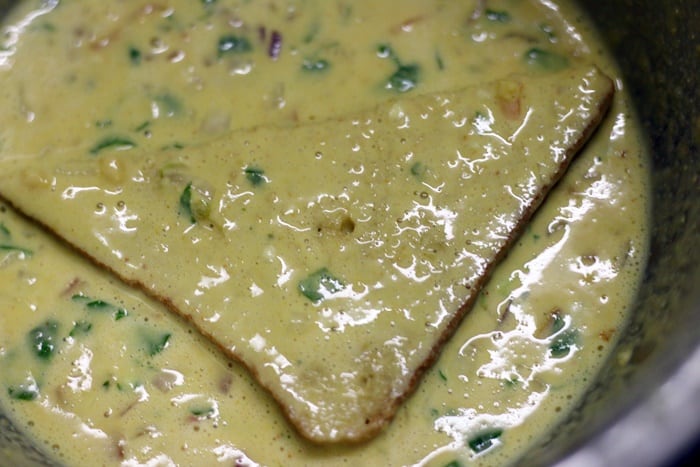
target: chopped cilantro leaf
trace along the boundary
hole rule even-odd
[[[534,47],[525,52],[524,57],[527,64],[533,67],[549,71],[558,71],[566,68],[569,64],[568,59],[561,55],[536,47]]]
[[[128,52],[129,59],[131,63],[131,64],[135,66],[140,65],[142,58],[142,54],[140,50],[138,48],[134,47],[129,47]]]
[[[427,169],[425,165],[421,162],[416,162],[411,166],[410,170],[411,174],[417,177],[422,177],[425,173]]]
[[[89,150],[90,154],[95,155],[106,149],[125,150],[131,149],[137,146],[135,142],[128,138],[116,136],[111,136],[101,140],[97,143]]]
[[[146,346],[146,350],[149,356],[154,356],[162,352],[168,346],[171,335],[170,333],[165,333],[156,335],[150,334],[144,334],[144,338]]]
[[[33,254],[32,250],[12,245],[4,244],[0,244],[0,251],[18,252],[23,254],[27,256],[31,256]]]
[[[99,120],[95,121],[95,126],[98,128],[107,128],[111,126],[112,126],[113,122],[111,120],[107,119],[103,120]]]
[[[549,347],[550,355],[555,358],[560,358],[569,354],[573,347],[575,347],[578,340],[578,333],[574,330],[569,330],[563,332],[555,338]]]
[[[147,120],[148,121],[145,121],[136,127],[134,129],[135,132],[139,132],[144,131],[150,126],[151,122]]]
[[[126,309],[122,308],[118,308],[114,315],[115,322],[122,319],[127,316],[128,316],[128,313]]]
[[[468,441],[468,445],[471,450],[476,453],[482,452],[492,447],[494,443],[494,440],[499,439],[503,431],[500,429],[491,429],[493,430],[486,431],[474,437]]]
[[[387,83],[387,88],[395,90],[403,93],[411,90],[417,86],[420,67],[414,63],[409,65],[401,65],[398,69],[389,79]]]
[[[186,185],[180,197],[179,203],[180,209],[180,214],[184,216],[189,218],[192,224],[196,223],[196,219],[193,212],[191,205],[192,197],[192,184],[191,182]]]
[[[346,286],[342,281],[331,274],[328,269],[324,267],[314,272],[299,282],[298,289],[305,297],[312,301],[316,302],[328,297],[343,290]]]
[[[242,53],[251,51],[252,47],[249,41],[244,37],[240,37],[233,35],[222,36],[219,40],[217,48],[219,57],[229,53]]]
[[[115,321],[126,317],[128,314],[127,310],[119,307],[109,302],[103,300],[91,298],[91,297],[81,294],[76,294],[71,297],[71,301],[82,303],[88,311],[111,312]]]
[[[309,28],[308,32],[307,32],[303,38],[303,42],[308,44],[314,40],[318,34],[321,28],[320,27],[320,23],[318,22],[313,22]]]
[[[499,11],[490,9],[486,9],[485,13],[485,17],[490,21],[494,22],[505,23],[510,22],[511,18],[509,13],[505,11]]]
[[[92,324],[90,322],[82,320],[78,320],[80,321],[76,321],[72,329],[69,334],[70,337],[76,337],[77,335],[81,335],[88,334],[92,328]]]
[[[205,406],[207,407],[194,407],[189,409],[190,413],[195,416],[204,418],[215,413],[215,409],[214,408],[210,406]]]
[[[377,56],[380,58],[390,58],[394,60],[398,65],[398,62],[395,55],[393,50],[389,45],[385,44],[380,44],[377,49]]]
[[[435,55],[435,60],[437,68],[441,71],[445,69],[445,67],[443,59],[441,55],[438,51],[436,51],[434,57]]]
[[[36,356],[43,360],[49,360],[54,354],[57,347],[59,324],[57,321],[51,319],[32,329],[28,334],[28,341],[31,348]]]
[[[264,170],[253,166],[249,166],[244,169],[245,175],[248,181],[252,183],[255,187],[263,184],[269,182],[269,180],[265,175]]]
[[[11,398],[16,400],[31,401],[37,399],[39,395],[39,391],[38,387],[36,383],[33,379],[29,379],[24,383],[13,386],[8,386],[8,394]]]
[[[302,63],[302,70],[308,72],[322,72],[327,71],[330,66],[330,64],[327,60],[323,59],[304,59]]]

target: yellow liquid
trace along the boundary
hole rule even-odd
[[[0,252],[0,333],[1,403],[67,464],[186,465],[235,461],[273,465],[343,464],[382,465],[480,463],[498,465],[513,459],[546,432],[575,403],[616,339],[639,277],[646,246],[646,167],[627,97],[620,91],[604,124],[498,270],[436,364],[387,430],[374,440],[358,446],[317,447],[301,439],[282,416],[274,401],[238,366],[227,361],[203,339],[156,304],[100,272],[7,209],[0,219],[7,230],[5,244],[18,248]],[[35,17],[7,37],[0,60],[2,156],[93,150],[106,138],[119,138],[148,151],[206,142],[233,129],[259,125],[287,125],[356,112],[397,96],[396,89],[386,89],[399,63],[420,65],[414,94],[448,90],[518,72],[541,73],[566,61],[593,61],[611,76],[619,74],[573,6],[554,8],[550,3],[490,2],[483,12],[474,4],[407,2],[399,10],[390,2],[292,2],[283,4],[172,2],[165,7],[138,2],[63,2],[38,13],[28,1],[8,18],[8,24],[22,25],[33,11]],[[55,319],[58,353],[48,362],[36,358],[28,344],[28,332]],[[232,36],[249,38],[251,53],[230,53]],[[18,388],[33,389],[33,382],[40,389],[35,400],[18,400]],[[546,60],[529,60],[533,48],[553,53]],[[280,53],[270,52],[274,30],[282,36]],[[393,59],[380,46],[390,45]],[[115,319],[122,308],[128,316]]]

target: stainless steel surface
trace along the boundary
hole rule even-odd
[[[558,467],[622,466],[626,465],[640,467],[659,466],[680,461],[682,456],[691,449],[700,432],[700,411],[698,406],[700,399],[700,349],[696,348],[670,378],[626,415],[618,419],[600,435],[560,462]]]
[[[582,1],[596,22],[623,69],[626,85],[634,97],[640,117],[649,137],[653,160],[653,201],[651,254],[632,320],[620,346],[580,407],[549,439],[522,459],[523,464],[544,465],[559,461],[561,466],[646,466],[669,465],[700,441],[700,75],[700,3],[696,0],[657,1],[653,0],[590,1]]]

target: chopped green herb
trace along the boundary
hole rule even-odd
[[[89,302],[86,305],[87,309],[91,309],[103,311],[107,310],[107,311],[111,310],[115,308],[115,306],[109,303],[102,300],[96,300]]]
[[[88,334],[92,328],[92,324],[90,322],[82,320],[78,320],[74,325],[72,329],[69,334],[70,337],[76,337],[77,335],[81,335]]]
[[[378,57],[383,58],[390,58],[394,60],[394,61],[398,63],[397,59],[393,50],[389,45],[385,44],[380,44],[377,49],[377,53]]]
[[[47,321],[31,330],[28,334],[28,342],[35,355],[41,359],[48,360],[53,356],[56,350],[58,338],[59,323],[54,320],[47,320]]]
[[[106,128],[112,126],[113,123],[112,120],[107,119],[105,120],[99,120],[95,121],[95,126],[99,128]]]
[[[204,190],[197,189],[193,182],[189,182],[184,188],[179,200],[179,214],[190,219],[191,224],[195,224],[199,220],[204,220],[209,218],[211,209],[212,197],[210,193]]]
[[[126,150],[134,148],[137,144],[135,142],[128,138],[116,136],[111,136],[101,140],[97,143],[89,150],[90,154],[95,155],[106,149],[122,150]]]
[[[308,44],[314,40],[318,34],[321,28],[320,29],[320,24],[317,20],[311,24],[311,25],[302,40],[303,42]]]
[[[574,330],[569,330],[563,332],[555,338],[555,340],[549,345],[550,355],[555,358],[560,358],[568,355],[572,348],[575,347],[578,341],[578,333]]]
[[[102,300],[93,300],[86,303],[86,308],[96,310],[103,310],[108,309],[112,307],[112,305]]]
[[[229,53],[242,53],[251,51],[252,49],[250,42],[244,37],[240,37],[232,35],[222,36],[219,40],[217,48],[219,57]]]
[[[122,308],[118,308],[114,314],[114,321],[118,321],[128,316],[128,312],[126,309]]]
[[[149,356],[154,356],[162,352],[168,345],[171,335],[170,333],[163,333],[165,334],[151,335],[144,334],[145,341],[146,345],[146,349]]]
[[[12,245],[4,244],[0,244],[0,251],[18,252],[23,254],[27,256],[31,256],[33,254],[32,250]]]
[[[417,177],[421,177],[425,174],[427,169],[425,165],[421,162],[416,162],[411,166],[410,170],[411,174]]]
[[[505,23],[510,22],[511,18],[509,13],[505,11],[499,11],[488,9],[486,9],[485,13],[485,17],[490,21],[494,22]]]
[[[120,382],[113,379],[109,379],[102,382],[102,386],[104,390],[108,390],[113,387],[117,389],[118,391],[123,392],[125,389],[130,388],[134,389],[143,385],[139,382],[131,383],[125,385]]]
[[[80,293],[81,294],[75,294],[71,296],[71,300],[77,302],[89,302],[93,300],[93,299],[87,296]]]
[[[149,127],[151,123],[149,120],[145,121],[136,127],[135,126],[134,131],[139,132],[146,130]]]
[[[512,388],[517,386],[519,382],[519,379],[515,376],[511,376],[513,377],[503,379],[503,382],[506,387]]]
[[[142,60],[142,54],[140,50],[134,47],[129,47],[128,52],[129,59],[132,65],[136,66],[140,65],[140,64]]]
[[[524,57],[527,64],[536,68],[549,71],[558,71],[566,68],[569,64],[568,59],[563,56],[540,48],[534,47],[525,52]]]
[[[11,398],[16,400],[31,401],[37,399],[39,395],[39,390],[36,382],[29,378],[26,382],[15,386],[8,386],[8,393]]]
[[[471,450],[476,453],[482,452],[492,447],[495,439],[496,441],[501,436],[503,431],[500,429],[491,429],[493,430],[486,431],[468,441],[468,445]]]
[[[401,65],[393,75],[391,75],[386,85],[387,89],[392,89],[403,93],[415,88],[417,84],[420,70],[419,66],[415,64],[408,65]]]
[[[182,143],[176,142],[174,142],[167,145],[161,147],[162,150],[175,149],[182,149],[186,146]]]
[[[115,321],[123,318],[129,314],[126,309],[118,307],[111,303],[103,300],[91,298],[91,297],[81,294],[76,294],[71,297],[71,301],[82,303],[88,311],[111,312]]]
[[[327,60],[323,59],[304,59],[302,63],[302,70],[308,72],[324,72],[330,68],[330,64]]]
[[[405,92],[409,91],[417,86],[420,71],[420,67],[416,64],[411,64],[407,65],[403,64],[390,46],[386,44],[379,44],[377,51],[377,55],[381,58],[389,58],[396,64],[397,69],[388,79],[385,86],[388,89],[392,89],[398,92]]]
[[[439,370],[438,368],[438,374],[441,380],[447,382],[447,377],[440,368]]]
[[[298,289],[303,295],[312,301],[316,302],[328,297],[345,289],[345,285],[342,281],[331,274],[328,269],[324,267],[314,272],[299,282]]]
[[[14,252],[18,252],[27,256],[31,256],[33,253],[31,250],[11,244],[11,233],[9,229],[2,223],[0,223],[0,239],[1,239],[8,243],[0,243],[0,251]]]
[[[435,60],[437,68],[441,71],[445,69],[445,67],[443,59],[441,55],[438,51],[436,51],[434,57],[435,55]]]
[[[179,200],[180,214],[185,216],[189,218],[191,223],[194,224],[196,223],[196,219],[193,212],[191,204],[192,200],[192,184],[191,182],[187,184],[182,193]]]
[[[248,181],[254,185],[252,186],[258,186],[263,184],[269,182],[269,180],[265,175],[263,170],[259,168],[251,166],[247,166],[244,170],[245,175]]]
[[[457,460],[454,460],[444,465],[443,467],[463,467],[463,465],[461,462]]]
[[[216,412],[215,408],[210,406],[205,406],[207,407],[194,407],[189,409],[190,413],[195,416],[198,417],[205,418],[209,416],[214,414]]]

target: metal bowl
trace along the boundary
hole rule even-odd
[[[620,343],[580,404],[561,425],[519,460],[518,465],[604,466],[615,465],[653,466],[670,465],[693,453],[700,436],[700,78],[700,9],[696,0],[615,0],[599,1],[589,0],[583,2],[619,61],[649,139],[653,160],[653,198],[651,256],[637,299],[632,319]],[[56,461],[17,428],[9,418],[0,413],[0,466],[55,465]],[[0,17],[7,13],[13,2],[0,0]]]
[[[649,262],[637,299],[632,320],[621,342],[578,409],[540,445],[522,459],[523,464],[544,465],[558,462],[563,466],[661,466],[686,461],[693,465],[688,456],[696,456],[700,437],[700,107],[700,9],[696,0],[677,0],[662,2],[651,0],[583,1],[620,64],[649,140],[652,156],[653,210],[651,214],[652,234]]]

